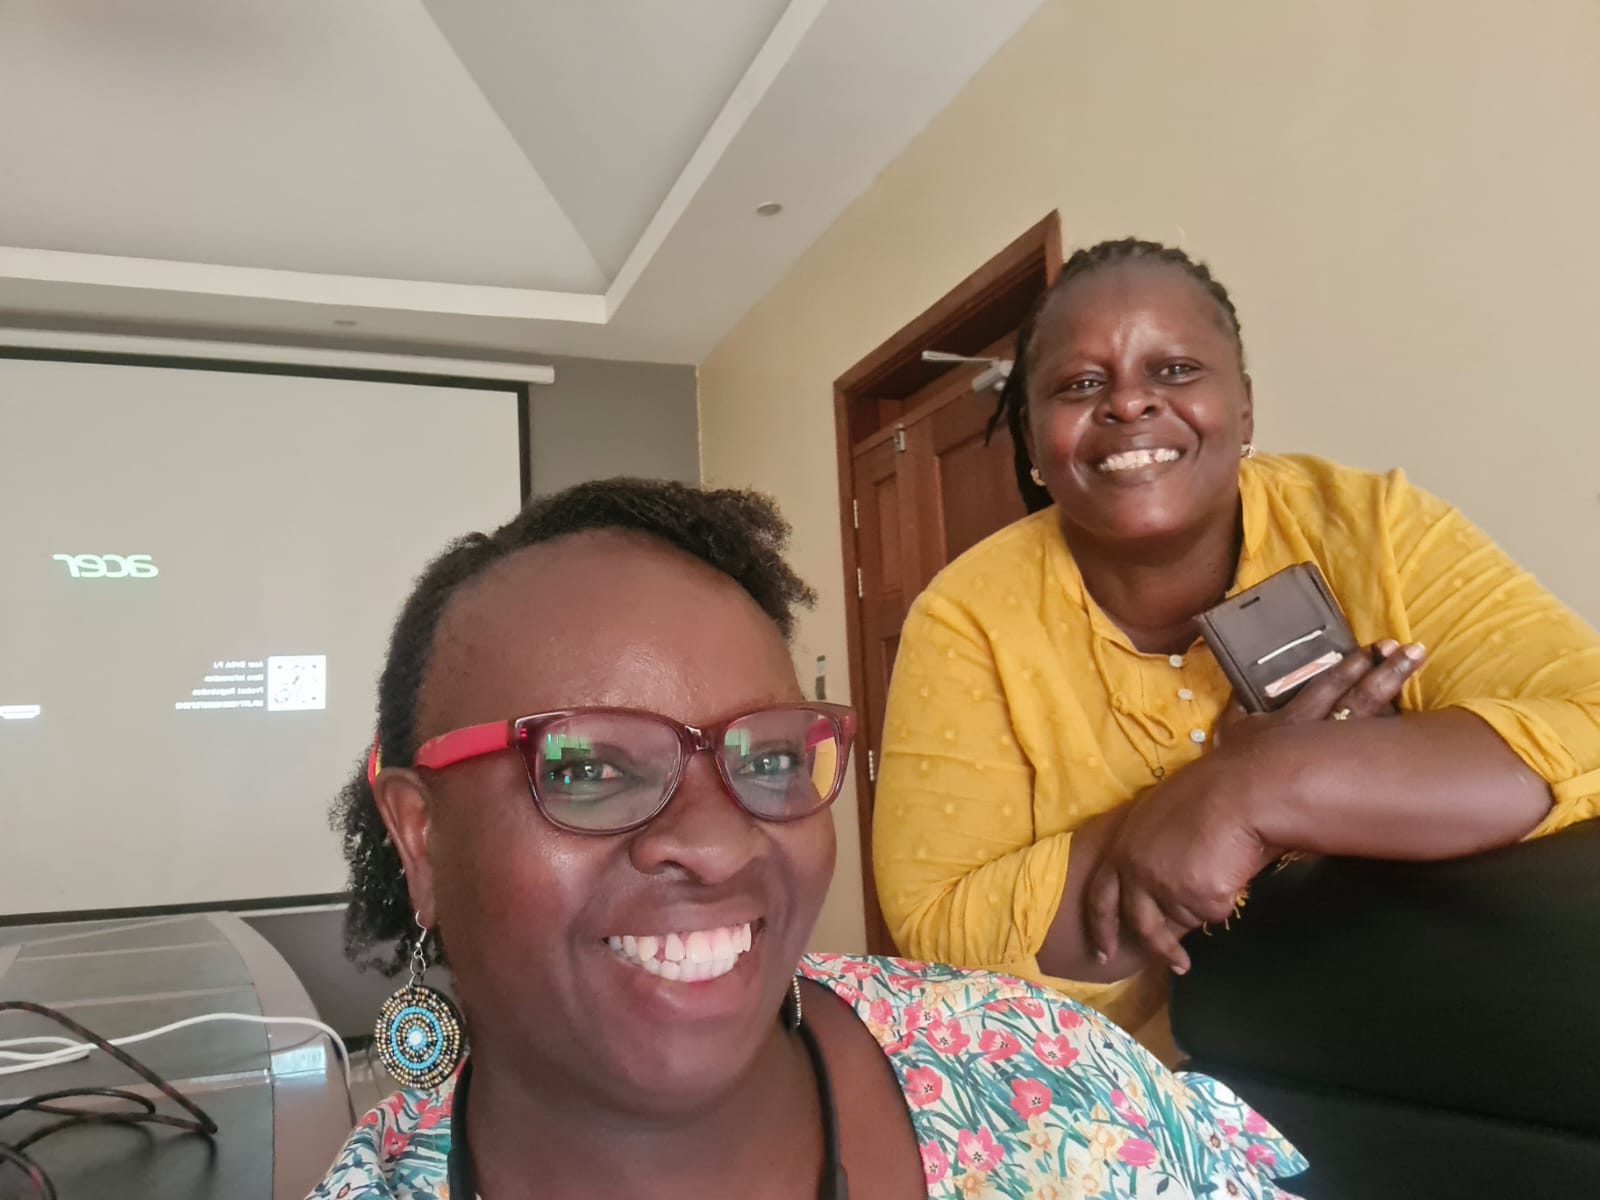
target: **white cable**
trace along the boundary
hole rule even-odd
[[[0,1068],[0,1075],[15,1074],[81,1059],[98,1048],[95,1044],[58,1037],[29,1037],[0,1042],[0,1056],[25,1061],[23,1066]],[[341,1036],[328,1025],[314,1019],[291,1017],[267,1017],[254,1014],[214,1013],[195,1016],[146,1032],[108,1040],[113,1045],[120,1047],[136,1044],[188,1027],[214,1021],[237,1021],[264,1025],[289,1024],[313,1028],[324,1034],[336,1045],[338,1057],[344,1065],[347,1089],[349,1085],[348,1057]],[[55,1044],[58,1049],[38,1052],[14,1052],[3,1048],[41,1043]]]
[[[108,1040],[113,1046],[124,1047],[165,1035],[183,1028],[214,1021],[235,1021],[265,1025],[297,1025],[316,1029],[328,1037],[336,1048],[336,1054],[342,1066],[347,1095],[351,1093],[351,1078],[348,1052],[340,1035],[327,1024],[310,1018],[288,1017],[269,1017],[253,1014],[229,1013],[211,1013],[184,1019],[150,1031]],[[24,1073],[82,1059],[99,1048],[93,1044],[60,1037],[27,1037],[0,1042],[0,1057],[23,1060],[20,1065],[0,1067],[0,1076]],[[57,1044],[55,1050],[32,1052],[11,1050],[6,1048],[41,1043]]]
[[[0,1042],[0,1047],[44,1043],[51,1043],[56,1045],[58,1049],[80,1047],[85,1044],[65,1037],[42,1036],[16,1039]],[[0,1048],[0,1058],[27,1061],[48,1056],[58,1051],[44,1052],[15,1052]]]

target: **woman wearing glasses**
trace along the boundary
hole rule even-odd
[[[1171,1075],[1101,1016],[1013,979],[891,960],[803,954],[833,871],[834,833],[827,809],[842,782],[855,721],[847,709],[803,701],[785,643],[796,606],[811,597],[780,557],[787,529],[768,502],[756,495],[616,480],[581,487],[533,505],[494,535],[463,538],[427,569],[400,615],[380,685],[377,745],[338,805],[351,872],[350,948],[359,954],[394,945],[388,968],[449,960],[470,1049],[458,1068],[450,1008],[416,985],[387,1005],[379,1034],[385,1057],[416,1082],[363,1119],[314,1197],[324,1200],[610,1197],[843,1197],[1153,1195],[1283,1197],[1270,1178],[1304,1168],[1293,1149],[1212,1080]]]

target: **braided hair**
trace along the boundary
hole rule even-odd
[[[1189,257],[1184,251],[1155,242],[1131,238],[1104,241],[1076,251],[1068,258],[1052,285],[1041,295],[1019,332],[1013,366],[986,429],[986,441],[1004,419],[1013,439],[1015,472],[1019,491],[1029,514],[1049,507],[1053,502],[1049,492],[1031,479],[1032,464],[1024,440],[1029,352],[1040,316],[1051,300],[1074,281],[1105,267],[1132,262],[1151,262],[1175,266],[1203,287],[1220,310],[1239,345],[1241,365],[1243,361],[1241,326],[1235,306],[1225,287],[1214,278],[1206,265]]]
[[[790,530],[770,497],[745,490],[706,490],[673,482],[617,478],[585,483],[533,502],[493,534],[471,533],[452,542],[420,575],[395,624],[378,690],[377,741],[386,760],[410,764],[418,748],[417,698],[429,666],[438,625],[453,596],[493,565],[520,550],[570,534],[601,530],[637,531],[670,544],[734,579],[757,603],[788,641],[792,634],[796,607],[814,604],[815,593],[792,571],[782,555]],[[399,858],[375,805],[364,758],[331,807],[331,823],[341,835],[351,894],[345,920],[345,947],[351,958],[393,975],[407,963],[419,932],[414,924]],[[392,942],[392,953],[376,948]]]

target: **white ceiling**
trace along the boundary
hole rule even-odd
[[[1041,4],[1041,0],[342,0],[0,0],[0,159],[0,315],[113,327],[216,329],[290,338],[333,334],[481,349],[697,362]],[[762,219],[753,209],[768,199],[784,203],[783,215]]]

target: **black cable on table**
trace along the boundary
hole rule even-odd
[[[51,1007],[26,1001],[0,1001],[0,1011],[27,1011],[53,1021],[119,1061],[191,1115],[187,1118],[158,1112],[154,1101],[127,1089],[102,1087],[61,1089],[0,1106],[0,1121],[20,1113],[35,1113],[62,1118],[12,1144],[0,1142],[0,1164],[9,1163],[21,1169],[41,1200],[57,1200],[57,1192],[47,1173],[24,1151],[30,1146],[65,1129],[91,1124],[117,1124],[129,1126],[162,1125],[210,1138],[219,1131],[215,1121],[174,1086],[124,1050]],[[136,1106],[131,1110],[82,1107],[64,1102],[87,1098],[116,1099]]]

